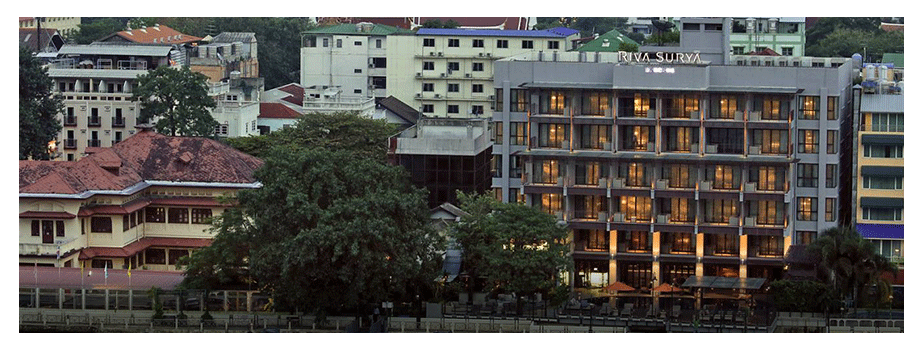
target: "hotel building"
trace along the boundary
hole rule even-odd
[[[791,58],[752,57],[760,64],[752,67],[748,56],[731,56],[726,48],[729,25],[714,28],[711,22],[727,24],[729,20],[700,19],[701,26],[689,33],[682,31],[683,46],[663,54],[667,59],[677,52],[693,53],[687,43],[702,43],[697,60],[658,62],[653,47],[642,48],[652,59],[637,60],[614,53],[527,53],[494,62],[494,83],[496,89],[494,163],[501,171],[494,171],[493,188],[498,198],[539,207],[566,222],[571,230],[575,268],[570,285],[590,296],[617,280],[639,289],[662,283],[681,283],[690,276],[757,277],[772,280],[783,276],[783,254],[791,244],[809,243],[820,231],[837,225],[840,189],[849,187],[840,183],[840,131],[843,114],[851,112],[852,60],[798,58],[797,65],[778,66],[777,62]],[[767,67],[762,60],[773,60]]]
[[[805,33],[806,29],[805,17],[795,17],[753,18],[732,18],[732,32],[729,41],[733,54],[739,55],[751,52],[759,52],[765,49],[770,49],[783,56],[805,56]]]

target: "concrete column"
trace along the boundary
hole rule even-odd
[[[105,291],[105,296],[104,300],[105,310],[109,310],[109,291],[107,288]]]
[[[128,310],[131,311],[133,310],[133,290],[129,289],[128,292]]]
[[[40,288],[35,288],[34,291],[35,299],[34,308],[39,308],[40,302]]]
[[[81,289],[81,308],[82,310],[86,310],[86,291],[85,289]]]

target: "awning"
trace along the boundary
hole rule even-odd
[[[904,176],[904,168],[901,166],[862,166],[861,169],[861,175],[880,176]]]
[[[76,217],[76,215],[66,212],[42,211],[27,211],[19,214],[20,219],[21,218],[51,219],[71,219]]]
[[[889,135],[882,135],[876,134],[874,135],[862,135],[861,143],[864,144],[889,145],[900,145],[904,144],[904,135],[897,134]]]
[[[865,207],[875,207],[896,208],[900,208],[904,207],[904,202],[903,198],[876,197],[862,197],[860,202],[860,206]]]
[[[196,238],[176,238],[154,237],[146,237],[122,247],[94,247],[86,248],[81,251],[79,259],[84,260],[91,259],[95,257],[103,257],[124,258],[132,256],[145,249],[152,247],[185,248],[197,248],[206,247],[211,244],[212,239]]]
[[[693,287],[700,288],[736,289],[760,289],[767,279],[761,278],[739,278],[729,277],[707,276],[689,276],[683,284],[683,288]]]
[[[904,226],[899,224],[860,224],[856,224],[856,229],[862,236],[866,238],[889,239],[904,239]]]

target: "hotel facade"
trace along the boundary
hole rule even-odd
[[[690,276],[754,277],[778,280],[783,274],[783,256],[789,245],[810,243],[820,231],[837,225],[840,202],[840,132],[843,114],[850,113],[852,61],[812,60],[823,64],[815,68],[810,59],[787,66],[750,66],[744,57],[702,54],[687,64],[659,64],[651,51],[652,62],[628,62],[616,53],[532,53],[515,56],[493,63],[497,101],[493,115],[495,144],[493,188],[498,199],[535,205],[565,222],[571,230],[575,268],[570,285],[590,296],[616,280],[641,290],[663,282],[680,284]]]

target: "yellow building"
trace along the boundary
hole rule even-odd
[[[19,204],[20,221],[19,260],[21,265],[100,268],[163,270],[175,270],[176,262],[194,249],[209,245],[214,235],[208,231],[210,218],[220,215],[230,204],[220,198],[235,197],[238,190],[260,187],[253,174],[262,164],[261,160],[207,138],[164,136],[144,127],[136,134],[109,148],[99,148],[77,162],[20,161]]]

